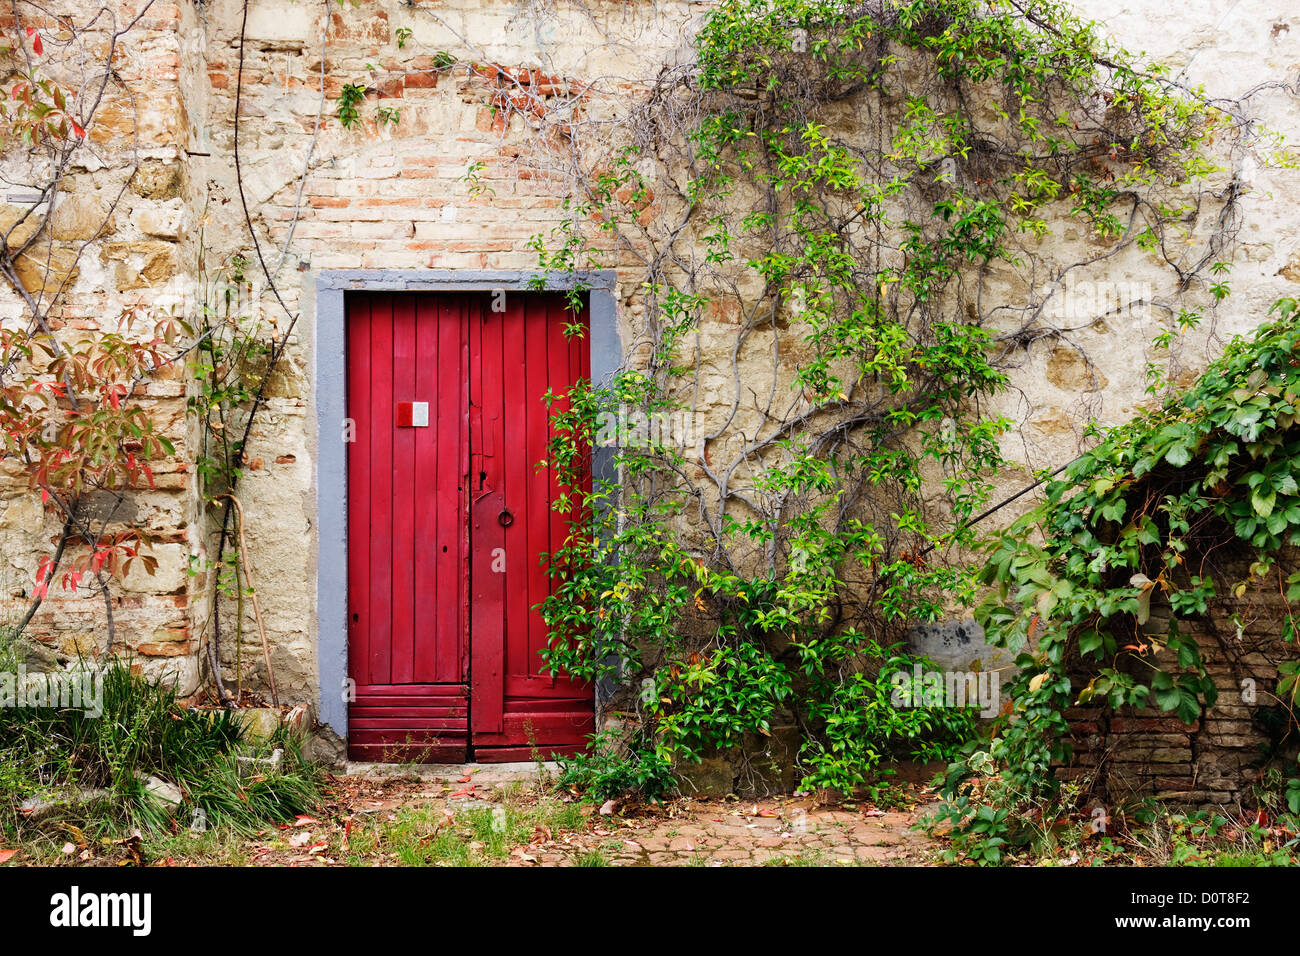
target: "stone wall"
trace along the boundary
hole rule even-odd
[[[194,117],[201,112],[196,65],[199,19],[193,4],[110,4],[110,16],[97,21],[76,53],[92,65],[62,62],[64,82],[87,81],[81,95],[93,96],[96,57],[106,57],[111,34],[144,11],[133,27],[117,38],[112,59],[119,80],[107,84],[93,123],[53,202],[32,207],[25,184],[41,184],[43,171],[12,152],[4,157],[8,192],[0,197],[0,222],[15,223],[27,212],[27,228],[38,230],[36,242],[15,263],[24,291],[43,302],[65,281],[68,286],[50,313],[49,325],[69,344],[96,332],[117,331],[122,310],[137,304],[177,305],[195,252],[194,223],[202,202],[202,183],[191,176],[188,153],[193,141]],[[107,534],[135,524],[151,535],[158,570],[150,576],[139,562],[111,589],[119,651],[128,649],[147,672],[170,675],[186,692],[198,686],[197,654],[203,609],[202,582],[187,575],[190,556],[202,551],[185,407],[185,369],[180,365],[164,370],[141,388],[140,402],[178,448],[174,458],[153,463],[155,483],[132,488],[113,513],[107,496],[90,496],[88,514],[110,518]],[[62,522],[46,514],[18,465],[9,457],[0,464],[0,580],[0,626],[13,623],[27,611],[39,560],[51,553]],[[106,611],[100,595],[65,591],[56,585],[27,632],[36,640],[33,663],[49,664],[104,650]],[[22,8],[22,24],[48,37],[47,56],[57,60],[68,33],[34,8]],[[7,288],[0,295],[0,312],[7,326],[26,319],[20,296]],[[12,36],[14,17],[8,8],[0,17],[0,29]],[[19,229],[9,236],[12,249],[31,235]]]
[[[200,239],[217,254],[241,253],[260,272],[247,232],[243,202],[289,312],[302,314],[252,437],[243,487],[251,559],[283,699],[318,705],[315,608],[317,435],[310,401],[315,340],[313,282],[322,269],[533,269],[538,262],[528,240],[562,222],[573,181],[530,160],[536,126],[517,113],[507,123],[494,103],[521,78],[545,100],[548,90],[590,89],[593,112],[628,101],[665,63],[677,60],[709,2],[553,4],[542,7],[470,0],[248,0],[207,0],[154,5],[125,40],[120,59],[125,90],[115,89],[88,131],[93,147],[51,219],[54,260],[80,252],[59,321],[93,330],[135,297],[197,281]],[[1294,138],[1300,129],[1294,82],[1300,17],[1263,0],[1247,0],[1231,8],[1104,0],[1086,7],[1129,48],[1144,48],[1173,70]],[[1106,425],[1125,421],[1146,398],[1144,373],[1157,316],[1093,323],[1073,345],[1044,338],[1018,353],[1000,409],[1020,425],[1005,441],[1014,467],[998,479],[1000,492],[1019,490],[1034,470],[1063,464],[1078,452],[1088,416]],[[123,641],[153,669],[174,668],[186,690],[198,685],[200,642],[212,635],[210,579],[186,574],[191,562],[212,558],[191,474],[196,433],[183,416],[184,381],[151,383],[148,396],[178,442],[176,459],[158,468],[158,488],[134,495],[135,517],[159,536],[157,575],[131,574],[115,592]],[[1232,251],[1234,291],[1204,332],[1184,338],[1175,353],[1184,382],[1221,348],[1225,335],[1254,327],[1276,296],[1294,292],[1300,276],[1300,239],[1292,228],[1300,185],[1291,170],[1258,169],[1241,207],[1244,226]],[[28,491],[8,486],[0,499],[0,531],[5,591],[13,613],[21,613],[37,563],[56,529]],[[726,366],[737,316],[711,314],[699,333],[704,421],[730,407],[732,382]],[[56,596],[39,615],[33,634],[65,656],[102,629],[102,606],[92,599]],[[639,299],[633,250],[624,250],[618,288],[624,341],[636,339]],[[336,119],[337,100],[346,82],[372,89],[361,109],[361,129],[344,129]],[[1141,261],[1104,263],[1092,278],[1138,282],[1147,274]],[[1183,768],[1164,775],[1218,794],[1209,771]],[[1236,738],[1241,715],[1227,710],[1203,731]],[[1067,222],[1050,241],[1072,248],[1085,242]],[[766,344],[760,339],[746,356],[763,382]],[[125,21],[139,11],[141,0],[108,0]],[[991,652],[974,641],[952,663],[988,658]],[[240,198],[235,174],[234,123],[239,90]],[[286,326],[287,316],[264,294],[266,320]],[[259,655],[245,648],[252,681],[261,680]],[[5,316],[21,313],[16,297],[0,295]],[[401,112],[395,124],[379,121],[380,107]],[[120,204],[112,198],[138,165]],[[220,649],[227,667],[235,656],[228,642]]]

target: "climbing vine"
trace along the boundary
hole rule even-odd
[[[587,679],[622,681],[621,706],[637,713],[639,745],[683,760],[795,726],[807,783],[848,790],[860,783],[895,732],[912,741],[967,736],[959,711],[876,709],[878,674],[888,670],[908,627],[975,598],[980,584],[967,558],[1003,459],[999,440],[1010,424],[997,399],[1034,341],[1051,337],[1070,344],[1081,327],[1053,323],[1048,302],[1078,270],[1135,254],[1170,272],[1170,294],[1116,305],[1112,319],[1143,303],[1197,326],[1221,299],[1203,277],[1232,237],[1241,185],[1232,170],[1254,143],[1237,114],[1105,43],[1095,28],[1052,2],[729,0],[713,10],[695,38],[695,61],[663,71],[646,98],[610,119],[551,104],[574,188],[563,224],[534,240],[541,270],[573,272],[579,307],[583,271],[614,263],[640,275],[629,359],[611,381],[581,384],[556,400],[551,462],[572,484],[555,508],[578,516],[566,547],[549,557],[558,590],[543,606],[552,634],[547,665]],[[1061,222],[1083,223],[1087,247],[1072,261],[1051,246]],[[587,490],[581,479],[595,452],[612,463]],[[898,714],[924,716],[898,727]]]

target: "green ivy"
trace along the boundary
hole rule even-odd
[[[951,792],[979,768],[997,767],[1018,796],[1054,790],[1053,766],[1068,759],[1066,707],[1094,702],[1116,707],[1156,707],[1192,724],[1217,699],[1198,644],[1179,624],[1203,615],[1220,594],[1203,564],[1212,551],[1243,555],[1250,563],[1249,579],[1231,584],[1235,596],[1276,577],[1288,602],[1300,598],[1300,572],[1281,577],[1279,551],[1300,544],[1300,436],[1294,426],[1300,411],[1300,316],[1295,298],[1282,298],[1269,311],[1277,317],[1247,338],[1236,338],[1190,389],[1123,426],[1105,431],[1097,445],[1046,487],[1043,502],[992,539],[983,581],[996,589],[976,612],[990,642],[1018,651],[1021,674],[1011,689],[1015,708],[999,727],[988,749],[954,769]],[[1279,691],[1293,708],[1297,689],[1294,663],[1282,662]],[[1169,623],[1157,628],[1150,607],[1157,596],[1168,605]],[[1095,675],[1081,688],[1069,676],[1075,662]],[[1295,643],[1294,617],[1287,616],[1280,637]],[[1300,783],[1294,782],[1287,795],[1300,807]]]
[[[712,10],[695,40],[697,105],[668,112],[699,117],[680,139],[674,118],[669,139],[685,156],[680,196],[706,271],[754,281],[775,333],[780,313],[801,350],[794,368],[789,414],[749,447],[745,488],[659,435],[610,449],[618,482],[584,478],[608,421],[687,413],[698,371],[690,348],[705,316],[722,302],[671,247],[648,270],[641,295],[648,352],[607,383],[581,382],[554,404],[550,465],[569,486],[554,506],[571,519],[572,535],[547,560],[557,588],[541,608],[552,634],[545,664],[584,680],[622,680],[655,748],[681,759],[789,721],[801,730],[807,783],[848,792],[863,784],[902,739],[918,753],[972,734],[968,714],[884,711],[880,694],[892,647],[911,622],[936,620],[979,593],[976,573],[951,555],[976,544],[975,521],[988,504],[1007,420],[989,412],[989,399],[1007,386],[993,337],[965,292],[964,276],[1019,265],[1025,236],[1043,236],[1048,218],[1075,217],[1101,242],[1139,239],[1155,252],[1164,226],[1187,215],[1168,195],[1211,169],[1202,151],[1226,122],[1225,114],[1106,44],[1062,3],[919,0],[874,6],[830,0],[728,0]],[[605,249],[644,220],[656,190],[641,170],[651,136],[621,145],[587,171],[558,228],[533,240],[541,271],[575,273],[601,267]],[[1026,747],[1023,773],[1047,772],[1058,747],[1069,681],[1045,671],[1009,733],[1046,742],[1041,753]],[[836,132],[827,107],[857,92],[898,115],[877,153]],[[1075,606],[1085,595],[1028,551],[993,563],[1030,581],[1043,595],[1039,614]],[[1203,674],[1151,689],[1178,707],[1207,690]],[[1287,487],[1270,475],[1257,500],[1282,509]],[[1123,521],[1122,502],[1106,500],[1095,514],[1111,526]],[[1142,602],[1137,585],[1120,600],[1097,595],[1114,613]],[[1164,189],[1133,227],[1133,197]],[[1085,104],[1108,104],[1084,135]],[[1094,693],[1130,694],[1118,675]],[[570,299],[579,308],[584,287],[576,280]],[[737,349],[757,319],[745,318]]]

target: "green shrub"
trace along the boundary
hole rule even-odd
[[[912,673],[917,664],[927,671],[938,670],[930,661],[899,652],[899,645],[884,649],[873,648],[877,656],[885,659],[875,672],[863,671],[852,673],[829,684],[824,693],[816,695],[809,715],[820,724],[820,733],[805,742],[800,758],[806,772],[801,789],[827,788],[850,796],[858,787],[873,788],[873,781],[891,772],[880,766],[886,760],[954,760],[962,744],[975,738],[978,726],[975,708],[946,706],[926,701]],[[906,699],[901,707],[896,699],[901,690]]]
[[[269,741],[255,747],[241,747],[241,729],[232,712],[188,709],[178,704],[174,690],[132,673],[127,665],[115,663],[102,671],[102,714],[94,716],[85,709],[0,707],[0,828],[13,829],[26,823],[21,804],[28,799],[66,804],[67,814],[87,814],[93,806],[78,799],[90,790],[103,796],[92,805],[108,808],[100,822],[126,824],[153,831],[224,824],[251,829],[301,813],[317,803],[320,793],[320,773],[303,759],[296,738],[282,729]],[[179,804],[170,799],[165,787],[147,787],[150,776],[180,792]]]
[[[589,752],[559,759],[560,769],[559,786],[602,800],[631,795],[653,800],[673,791],[676,785],[670,761],[640,737],[628,742],[615,733],[606,731],[592,736]]]

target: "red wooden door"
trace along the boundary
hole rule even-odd
[[[576,378],[588,375],[586,338],[567,339],[562,329],[573,321],[562,296],[521,292],[505,296],[505,312],[493,312],[491,296],[459,293],[398,293],[348,298],[348,404],[356,435],[349,447],[349,668],[357,690],[349,715],[349,752],[352,759],[421,761],[512,760],[578,751],[594,728],[591,687],[540,673],[547,630],[535,606],[553,585],[537,556],[561,547],[567,529],[564,518],[549,507],[559,488],[548,469],[535,467],[547,454],[550,415],[543,398],[548,389],[562,395]]]

